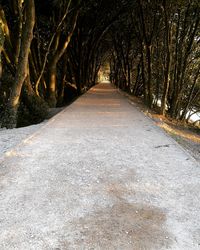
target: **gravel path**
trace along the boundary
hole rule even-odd
[[[31,136],[43,126],[44,122],[39,124],[25,127],[13,129],[4,129],[0,128],[0,162],[2,157],[3,158],[5,154],[23,142],[23,140],[26,140],[27,138],[27,137]]]
[[[5,154],[0,163],[0,250],[10,250],[14,249],[25,250],[34,249],[70,250],[74,249],[123,250],[160,250],[164,249],[181,250],[195,250],[200,249],[200,171],[199,164],[173,140],[160,129],[115,89],[109,84],[100,84],[92,89],[49,121],[34,134],[14,149]]]

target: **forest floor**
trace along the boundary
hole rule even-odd
[[[188,125],[178,121],[170,118],[164,117],[160,115],[155,111],[150,109],[146,106],[141,98],[135,97],[120,90],[121,94],[125,96],[134,104],[146,115],[149,117],[154,121],[155,121],[156,125],[163,129],[174,139],[186,150],[200,163],[200,128],[196,127],[192,125]]]
[[[200,171],[198,162],[153,121],[138,109],[138,105],[129,101],[108,83],[97,85],[89,91],[48,121],[38,125],[13,130],[9,133],[23,134],[23,129],[26,134],[21,142],[5,149],[0,158],[0,249],[7,250],[17,249],[66,250],[87,250],[91,249],[108,250],[122,249],[127,250],[140,250],[144,249],[153,250],[198,250],[200,246],[200,229],[198,219],[200,215]],[[0,139],[9,131],[1,130]],[[12,135],[8,141],[12,142]]]

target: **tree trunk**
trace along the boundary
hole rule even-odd
[[[169,89],[170,81],[170,77],[171,59],[171,33],[169,25],[169,23],[166,6],[166,1],[164,1],[163,6],[165,19],[166,35],[166,63],[164,75],[164,88],[161,103],[161,112],[160,110],[161,115],[165,115],[166,111],[167,99]]]
[[[0,23],[0,80],[2,76],[2,55],[3,49],[5,38],[4,39],[4,34],[1,22]]]
[[[151,54],[151,45],[147,45],[146,48],[147,65],[147,81],[148,97],[148,105],[151,109],[153,99],[152,96],[152,69]]]
[[[65,52],[71,40],[71,38],[75,29],[79,12],[80,11],[77,11],[72,21],[72,27],[65,40],[64,43],[60,49],[56,51],[54,55],[50,64],[49,71],[49,77],[48,90],[47,101],[50,107],[55,107],[56,105],[57,100],[56,95],[56,83],[57,83],[56,79],[57,69],[57,65],[59,61]]]
[[[141,74],[144,87],[144,100],[147,105],[148,103],[148,94],[147,83],[145,75],[145,67],[144,56],[144,52],[142,48],[141,55]]]
[[[26,15],[22,31],[22,35],[20,51],[19,58],[19,63],[18,63],[14,81],[11,91],[10,97],[8,102],[7,111],[4,115],[3,120],[3,125],[7,127],[8,128],[12,128],[16,127],[17,121],[17,114],[22,87],[28,72],[27,67],[28,69],[28,58],[31,44],[33,36],[33,30],[35,22],[35,9],[34,0],[26,0],[25,3],[25,15]]]
[[[35,91],[34,91],[30,81],[30,76],[29,74],[24,82],[22,90],[21,99],[22,100],[19,107],[18,114],[17,125],[18,127],[31,125],[32,124],[36,124],[43,121],[47,117],[49,108],[46,102],[40,97],[36,95]]]
[[[57,68],[57,64],[58,60],[57,58],[53,58],[53,59],[50,64],[49,69],[49,73],[48,71],[49,77],[49,81],[47,91],[47,101],[50,107],[56,107],[56,101],[57,103],[56,94],[56,85],[57,79],[56,81]]]
[[[64,93],[66,81],[67,65],[67,61],[68,59],[66,54],[65,54],[62,65],[62,76],[60,85],[58,89],[58,100],[57,102],[58,106],[63,106],[64,102]]]
[[[199,64],[198,70],[194,79],[193,85],[192,85],[189,95],[186,105],[181,116],[181,120],[184,120],[186,118],[187,114],[187,113],[189,110],[189,108],[191,104],[193,97],[192,99],[194,92],[196,86],[200,71],[200,66]]]

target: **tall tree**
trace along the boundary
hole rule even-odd
[[[16,66],[16,71],[13,84],[11,88],[11,91],[7,106],[7,109],[4,115],[3,122],[6,126],[11,128],[16,127],[17,121],[17,113],[23,84],[25,80],[28,75],[28,58],[31,44],[33,37],[33,30],[35,23],[35,7],[34,0],[26,0],[24,3],[24,12],[23,21],[22,34],[20,43],[19,56],[18,63]]]

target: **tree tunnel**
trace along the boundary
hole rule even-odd
[[[195,0],[188,1],[126,0],[103,0],[99,1],[85,0],[51,0],[47,1],[31,0],[1,0],[0,9],[0,126],[16,127],[26,113],[26,119],[32,122],[40,121],[45,118],[48,108],[64,105],[73,97],[81,95],[84,91],[103,80],[110,80],[113,84],[135,96],[141,96],[148,107],[156,107],[160,101],[159,113],[163,115],[168,115],[174,118],[184,120],[188,119],[188,112],[198,112],[200,108],[200,63],[199,56],[200,50],[199,41],[200,27],[199,23],[200,17],[200,3]]]

